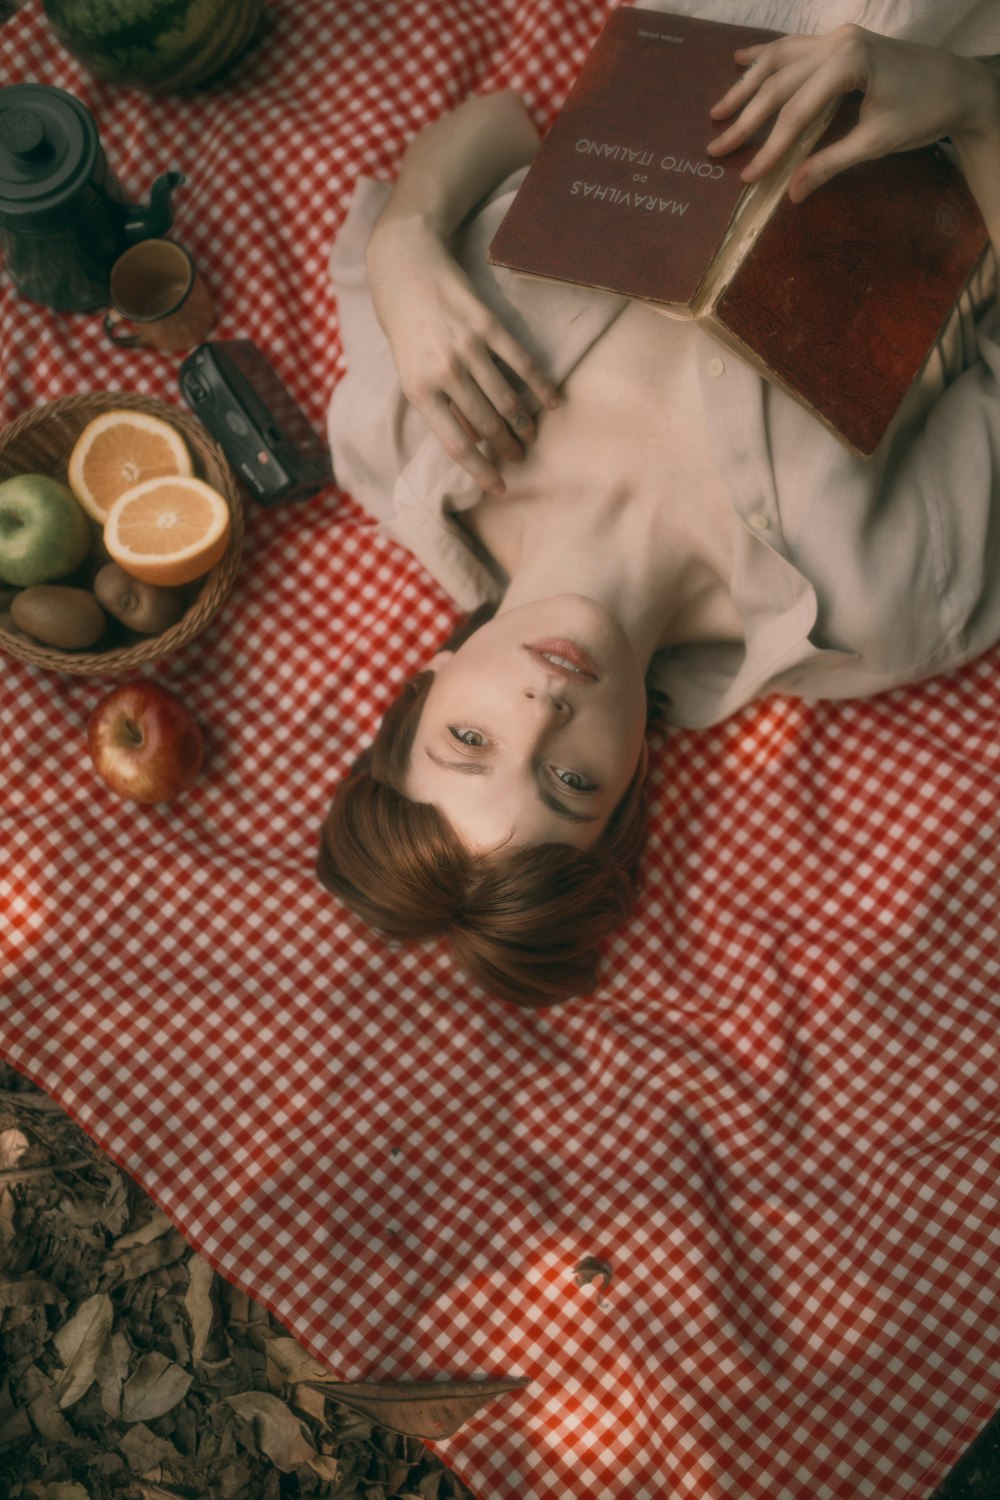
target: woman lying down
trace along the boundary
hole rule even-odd
[[[493,994],[534,1007],[592,990],[600,942],[624,920],[637,893],[644,824],[648,684],[670,724],[708,727],[772,691],[820,699],[866,695],[957,667],[1000,639],[1000,347],[992,255],[967,290],[874,458],[862,460],[698,328],[606,294],[514,277],[486,266],[485,252],[538,141],[519,97],[507,92],[471,99],[411,142],[392,191],[362,182],[332,258],[348,370],[331,403],[331,435],[337,479],[414,553],[463,609],[489,605],[406,686],[335,796],[323,829],[319,874],[327,888],[388,939],[417,941],[445,933],[458,965]],[[802,162],[788,188],[798,202],[849,164],[949,138],[998,252],[1000,248],[1000,85],[983,62],[844,25],[826,36],[791,35],[735,55],[744,70],[705,124],[726,127],[708,150],[725,156],[780,110],[745,175],[762,175],[832,96],[863,90],[861,122],[847,137]]]

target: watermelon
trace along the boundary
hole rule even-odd
[[[261,17],[264,0],[43,0],[45,13],[55,35],[67,50],[99,77],[109,82],[163,91],[189,88],[215,78],[243,52],[253,37]]]

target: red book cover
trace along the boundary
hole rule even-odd
[[[715,303],[707,326],[810,409],[857,452],[872,454],[935,341],[986,244],[985,225],[962,175],[940,148],[933,147],[859,164],[839,175],[796,206],[784,196]],[[846,132],[856,120],[860,95],[846,99],[826,138]]]
[[[492,262],[533,275],[581,283],[657,302],[685,305],[692,300],[747,188],[738,175],[755,150],[750,144],[719,161],[706,155],[706,144],[724,128],[710,120],[709,109],[741,75],[733,54],[738,48],[770,40],[779,33],[626,7],[612,12],[491,245]]]

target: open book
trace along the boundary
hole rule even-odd
[[[738,175],[757,150],[758,138],[721,159],[707,155],[706,146],[729,122],[712,122],[708,111],[740,75],[733,54],[739,48],[770,40],[780,33],[623,6],[611,14],[490,246],[490,261],[523,274],[586,285],[646,301],[668,315],[699,318],[711,333],[803,404],[857,453],[872,454],[988,242],[982,218],[961,173],[939,146],[908,152],[849,168],[796,206],[785,193],[793,169],[814,149],[852,128],[861,96],[834,101],[764,179],[745,185]]]

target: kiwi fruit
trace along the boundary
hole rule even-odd
[[[87,590],[64,585],[37,584],[23,589],[12,600],[10,612],[16,625],[37,642],[64,649],[85,649],[95,644],[104,633],[107,622],[103,611],[94,596]]]
[[[101,568],[94,580],[94,592],[99,603],[108,613],[135,632],[148,635],[160,634],[178,622],[185,610],[185,595],[181,589],[154,585],[135,579],[113,561]]]

